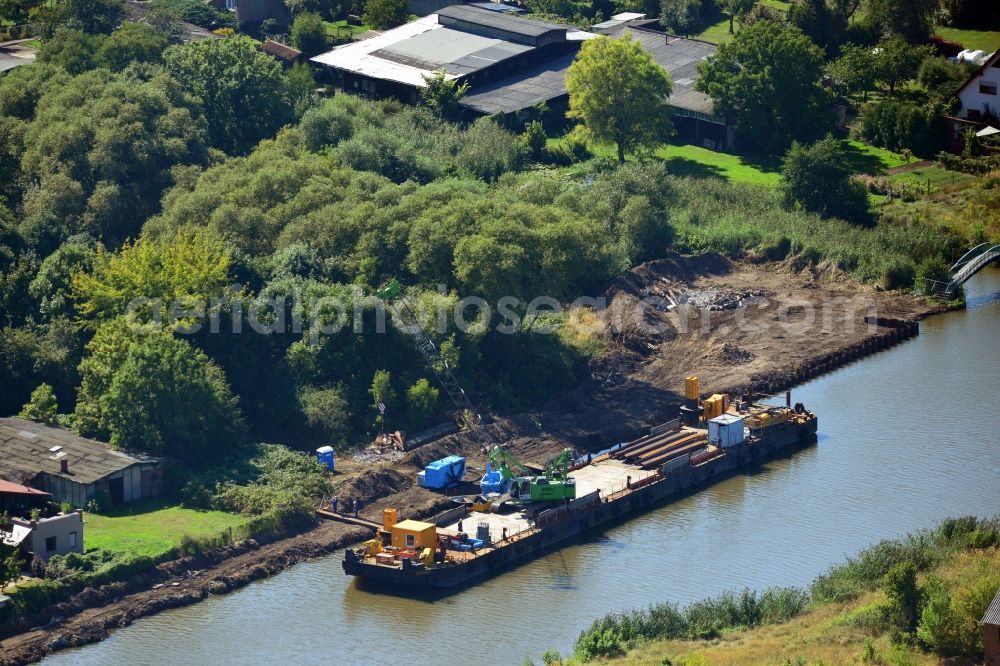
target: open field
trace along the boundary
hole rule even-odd
[[[989,53],[1000,49],[1000,31],[990,31],[953,28],[940,26],[934,31],[939,35],[949,40],[961,43],[965,48],[978,49]]]
[[[246,522],[245,516],[218,511],[201,511],[179,507],[160,500],[138,502],[114,509],[107,515],[85,513],[84,539],[86,549],[97,548],[113,552],[123,552],[156,557],[180,545],[185,537],[199,539],[217,536]]]

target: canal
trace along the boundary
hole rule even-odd
[[[797,387],[792,396],[819,413],[819,445],[727,481],[462,592],[432,603],[369,593],[341,573],[340,554],[307,563],[233,593],[138,621],[102,642],[51,656],[45,664],[285,663],[290,664],[443,663],[517,664],[552,647],[568,654],[579,631],[602,614],[661,601],[691,602],[731,589],[789,585],[804,586],[833,563],[874,542],[928,526],[947,516],[996,513],[1000,504],[1000,412],[996,385],[1000,377],[1000,270],[990,268],[967,284],[968,310],[925,319],[918,338]]]

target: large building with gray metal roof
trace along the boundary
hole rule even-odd
[[[489,87],[494,81],[518,75],[555,60],[564,71],[584,39],[594,37],[591,33],[569,27],[489,10],[475,5],[452,5],[441,9],[436,13],[387,31],[374,37],[342,46],[312,58],[313,62],[326,66],[338,75],[345,91],[382,97],[392,96],[414,103],[418,100],[418,90],[425,85],[425,78],[443,70],[448,78],[469,83],[473,90]],[[550,93],[556,96],[565,95],[565,86],[541,90],[528,106],[547,100]]]
[[[338,73],[345,91],[380,97],[393,96],[415,104],[426,77],[443,69],[449,79],[470,83],[470,90],[460,104],[472,114],[514,114],[542,103],[564,104],[567,97],[565,76],[582,42],[597,35],[564,26],[497,12],[472,5],[451,5],[435,13],[368,39],[342,46],[312,59]],[[611,37],[629,36],[640,42],[671,75],[674,86],[668,103],[672,110],[680,139],[722,150],[731,146],[731,134],[725,120],[714,113],[712,99],[694,88],[698,64],[716,53],[714,44],[667,35],[656,20],[642,20],[641,14],[621,14],[594,28]]]

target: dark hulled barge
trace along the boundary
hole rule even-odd
[[[578,463],[563,482],[575,483],[575,497],[557,502],[527,503],[505,512],[506,504],[458,506],[426,522],[409,520],[396,523],[396,510],[386,510],[381,528],[375,538],[347,551],[342,565],[346,574],[392,584],[396,590],[450,588],[489,576],[561,545],[586,531],[607,527],[654,508],[668,500],[713,483],[743,469],[790,453],[817,441],[817,418],[800,404],[779,407],[741,402],[730,404],[726,396],[714,396],[700,403],[694,381],[695,400],[692,404],[690,383],[685,419],[694,425],[683,425],[680,418],[653,429],[649,435]]]

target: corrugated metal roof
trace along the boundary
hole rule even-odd
[[[36,496],[41,497],[50,496],[50,493],[40,490],[15,482],[0,479],[0,493],[5,494],[18,494]]]
[[[451,19],[527,37],[536,38],[554,31],[565,31],[567,27],[551,23],[519,17],[488,10],[471,5],[458,4],[443,8],[437,12],[440,18]]]
[[[461,102],[462,106],[487,114],[500,113],[512,113],[558,97],[567,93],[565,83],[566,71],[577,54],[569,53],[554,59],[548,60],[515,75],[478,87],[473,87]]]
[[[90,484],[108,475],[137,463],[146,461],[153,462],[154,458],[138,458],[110,448],[107,444],[83,437],[67,429],[49,426],[20,418],[0,418],[0,477],[13,482],[20,482],[23,475],[34,475],[42,472],[83,484]],[[56,453],[65,454],[70,474],[62,474]],[[62,447],[54,452],[53,447]]]
[[[389,47],[411,37],[430,31],[435,31],[443,28],[438,24],[436,15],[430,15],[384,32],[374,37],[338,47],[326,53],[313,57],[311,61],[338,69],[376,78],[403,83],[418,87],[425,86],[423,76],[432,73],[428,69],[404,63],[395,62],[372,54],[376,51]],[[448,78],[457,78],[453,74]]]
[[[996,626],[1000,626],[1000,591],[999,589],[992,602],[986,611],[981,621],[982,623]]]
[[[713,116],[713,103],[711,98],[695,89],[694,82],[698,76],[698,64],[715,54],[717,47],[709,43],[666,35],[662,33],[629,25],[622,25],[611,29],[606,34],[615,37],[630,35],[639,42],[653,55],[654,59],[670,73],[674,85],[668,104],[672,107]]]

